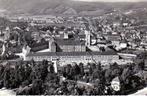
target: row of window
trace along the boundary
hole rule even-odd
[[[40,59],[40,61],[44,59],[49,60],[49,61],[52,60],[58,60],[56,59],[63,60],[74,60],[72,59],[79,60],[94,60],[92,59],[96,60],[100,60],[109,59],[110,60],[111,59],[115,60],[113,59],[120,59],[118,58],[120,57],[111,55],[109,56],[100,55],[98,56],[63,56],[59,57],[55,56],[57,57],[45,56],[39,56],[33,57],[29,57],[27,58],[32,58],[38,60],[39,61]]]

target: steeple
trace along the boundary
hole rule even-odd
[[[31,48],[29,46],[25,45],[24,46],[22,49],[23,59],[26,60],[26,56],[30,53]]]
[[[10,27],[8,25],[5,30],[5,38],[3,39],[8,40],[10,36]]]
[[[91,40],[90,35],[90,31],[86,30],[85,29],[86,40],[86,44],[84,45],[89,46],[90,46],[90,38]]]
[[[49,46],[50,52],[56,52],[56,46],[54,38],[50,38],[49,42]]]
[[[2,52],[1,56],[3,56],[6,51],[6,47],[4,43],[2,47]]]

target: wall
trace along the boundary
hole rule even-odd
[[[26,61],[29,60],[34,59],[36,61],[41,61],[45,59],[49,61],[56,61],[58,59],[61,65],[70,64],[74,62],[78,63],[82,63],[81,62],[85,64],[89,63],[90,62],[95,62],[93,63],[98,62],[96,63],[101,62],[109,62],[109,63],[113,60],[114,61],[118,61],[119,60],[119,56],[117,55],[95,55],[93,56],[89,55],[87,56],[27,56],[26,59],[27,57]]]
[[[63,53],[64,52],[85,52],[86,50],[86,49],[85,45],[61,45],[63,46],[59,46]]]

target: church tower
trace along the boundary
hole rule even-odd
[[[86,46],[90,46],[90,38],[91,40],[90,35],[90,31],[85,30],[86,39],[85,37],[86,41],[86,45],[85,43]]]
[[[30,53],[31,48],[29,46],[25,45],[24,46],[22,49],[22,55],[24,56],[22,56],[24,60],[26,60],[26,56]]]
[[[2,52],[1,56],[3,56],[4,55],[6,51],[6,47],[4,43],[2,47]]]
[[[10,35],[10,29],[11,28],[7,27],[6,26],[5,33],[4,39],[7,40],[9,39]]]
[[[56,46],[54,38],[50,38],[49,43],[49,48],[50,52],[56,52]]]

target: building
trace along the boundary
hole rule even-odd
[[[10,37],[10,35],[11,31],[9,27],[6,27],[6,28],[3,33],[4,33],[4,40],[8,40]]]
[[[114,91],[120,91],[121,86],[120,85],[120,81],[118,77],[117,77],[113,79],[111,83],[111,86]]]
[[[50,38],[49,43],[49,48],[50,52],[56,52],[57,51],[57,47],[53,38]]]
[[[18,56],[24,60],[28,60],[26,58],[26,56],[30,53],[31,49],[29,46],[24,45],[22,49],[22,52],[21,53],[17,53],[14,55]]]
[[[105,36],[104,34],[105,39],[112,42],[112,45],[119,46],[121,40],[121,36],[117,34],[113,35],[115,34],[111,35],[106,34]]]
[[[91,40],[90,35],[91,37],[90,32],[90,31],[85,30],[86,40],[86,44],[84,45],[89,46],[90,46]]]
[[[68,64],[70,64],[74,62],[78,63],[82,63],[81,62],[85,64],[92,62],[101,62],[99,61],[104,62],[111,62],[113,60],[117,62],[119,59],[119,57],[116,52],[112,51],[108,51],[104,52],[50,52],[34,53],[29,53],[26,57],[26,61],[28,61],[32,59],[35,61],[41,61],[45,59],[49,61],[59,61],[61,65]]]
[[[2,56],[4,55],[6,51],[6,47],[5,44],[3,44],[2,49],[1,57]]]
[[[136,59],[137,55],[133,53],[122,52],[117,54],[123,59],[127,60],[131,60]]]
[[[56,44],[51,44],[55,46],[51,46],[50,45],[51,49],[54,49],[56,46],[57,51],[56,49],[56,52],[85,52],[86,50],[85,42],[83,41],[72,39],[55,39],[54,42]],[[51,47],[55,47],[53,48]]]

